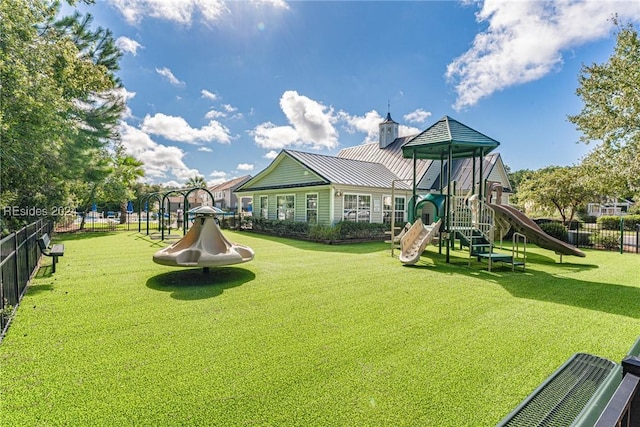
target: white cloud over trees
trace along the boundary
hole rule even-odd
[[[292,90],[283,92],[280,101],[280,106],[290,125],[279,126],[269,122],[262,123],[249,132],[260,147],[268,149],[281,149],[290,146],[306,147],[317,150],[335,148],[338,144],[338,133],[333,125],[336,119],[333,115],[332,109]]]
[[[563,61],[563,52],[595,40],[609,36],[612,30],[612,17],[617,14],[620,19],[640,20],[640,1],[583,0],[571,1],[535,1],[485,0],[476,14],[477,21],[487,27],[476,35],[471,48],[448,65],[446,76],[455,86],[457,97],[453,108],[460,110],[474,105],[482,99],[506,88],[539,79],[561,66]]]
[[[141,126],[141,130],[148,133],[161,136],[172,141],[183,142],[191,144],[199,144],[208,142],[231,143],[231,137],[229,129],[218,121],[212,120],[206,125],[200,128],[194,128],[189,125],[184,118],[157,113],[154,116],[146,115]]]

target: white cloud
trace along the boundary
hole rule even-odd
[[[116,46],[124,53],[130,53],[135,56],[137,55],[137,50],[143,47],[141,44],[134,40],[124,36],[120,36],[122,37],[117,38],[115,42]]]
[[[238,109],[229,104],[223,104],[222,106],[224,110],[228,113],[232,113],[236,111]]]
[[[195,144],[214,141],[222,143],[230,143],[231,137],[228,128],[213,119],[206,125],[199,129],[191,127],[184,118],[157,113],[153,116],[147,115],[144,119],[141,129],[145,132],[161,136],[170,140]]]
[[[299,135],[293,127],[289,126],[277,126],[269,121],[258,125],[258,126],[248,133],[253,136],[257,145],[263,148],[270,149],[280,149],[285,148],[291,145],[296,145],[299,141]]]
[[[202,146],[204,147],[200,147],[196,150],[198,151],[203,152],[212,152],[214,151],[211,148],[207,147]]]
[[[121,102],[125,105],[125,109],[122,113],[120,117],[122,120],[132,117],[132,110],[127,106],[128,101],[136,96],[136,92],[130,92],[123,86],[103,92],[90,95],[89,102],[76,100],[74,102],[78,107],[87,109],[90,108],[94,108],[97,106],[103,106],[107,104],[112,104],[116,102]]]
[[[209,91],[205,89],[202,89],[201,92],[202,97],[205,98],[209,99],[214,101],[218,99],[218,97],[216,94]]]
[[[164,77],[172,84],[178,86],[182,86],[186,83],[182,81],[175,77],[174,75],[169,68],[165,67],[161,68],[157,68],[155,69],[157,73]]]
[[[290,123],[290,126],[277,126],[270,122],[260,124],[250,133],[257,144],[263,148],[272,149],[284,148],[291,145],[309,147],[313,149],[330,149],[336,147],[338,143],[338,134],[333,125],[336,119],[333,115],[333,110],[305,96],[299,94],[295,91],[285,91],[280,100],[280,107]]]
[[[168,181],[161,183],[162,187],[166,188],[166,189],[179,187],[177,188],[179,188],[183,186],[183,185],[184,184],[174,180],[169,180],[171,181]]]
[[[271,160],[276,158],[279,153],[278,151],[274,150],[270,150],[270,151],[266,153],[263,157]]]
[[[199,9],[201,13],[204,18],[205,23],[211,24],[219,21],[225,14],[230,13],[225,1],[217,0],[193,0],[194,6]]]
[[[123,145],[127,153],[133,156],[144,163],[143,168],[145,172],[145,178],[153,182],[157,182],[171,174],[175,178],[182,181],[186,181],[189,177],[199,173],[197,170],[188,168],[183,161],[186,152],[177,147],[161,145],[152,140],[148,134],[124,122],[120,122],[119,127]]]
[[[476,15],[478,22],[487,23],[488,29],[476,35],[472,48],[448,65],[446,76],[456,84],[457,99],[454,106],[458,110],[471,106],[487,96],[511,86],[539,79],[562,65],[562,51],[608,36],[612,29],[611,17],[616,13],[621,20],[640,20],[640,3],[636,1],[607,1],[587,0],[565,1],[533,1],[487,0],[481,3],[481,9]]]
[[[228,6],[229,2],[221,0],[108,0],[112,5],[117,8],[129,24],[136,24],[142,21],[143,18],[147,17],[165,20],[188,26],[192,24],[195,16],[199,16],[204,23],[208,25],[214,24],[220,22],[230,11]],[[262,5],[278,9],[288,9],[288,4],[282,0],[253,0],[253,4],[258,5]]]
[[[214,0],[113,0],[109,2],[116,7],[124,17],[129,24],[136,24],[142,21],[143,17],[148,17],[170,21],[186,25],[190,25],[195,11],[200,8],[200,2],[204,5],[201,10],[205,19],[213,19],[221,14],[226,7],[222,1]]]
[[[125,119],[133,117],[132,110],[128,105],[128,101],[132,99],[136,96],[136,92],[127,91],[125,87],[121,87],[114,90],[121,96],[125,105],[125,109],[121,115],[121,119]]]
[[[227,179],[225,178],[215,178],[217,179],[208,180],[207,183],[208,187],[213,187],[221,184],[227,181]]]
[[[221,184],[227,181],[227,173],[223,171],[219,171],[214,170],[208,175],[214,179],[212,179],[207,181],[209,186],[210,187]]]
[[[223,171],[219,171],[215,170],[208,175],[211,177],[221,178],[225,178],[227,175],[227,173]]]
[[[407,136],[416,135],[421,132],[421,129],[414,127],[403,125],[399,125],[399,128],[398,133],[400,137]]]
[[[353,116],[341,110],[338,115],[340,119],[346,123],[346,128],[347,132],[352,133],[359,132],[366,133],[366,136],[363,142],[364,144],[378,142],[379,125],[384,119],[377,111],[371,110],[363,116]]]
[[[371,110],[363,116],[353,116],[341,110],[338,114],[338,118],[345,123],[345,127],[347,132],[352,134],[358,132],[366,134],[362,144],[377,143],[379,138],[379,125],[384,119],[377,111]],[[399,125],[398,132],[399,136],[405,136],[417,134],[420,130],[416,128],[404,125]]]
[[[231,113],[235,113],[238,109],[228,104],[223,104],[221,108],[225,111],[221,111],[214,109],[212,109],[206,113],[204,117],[208,119],[223,118],[235,119],[239,119],[243,118],[243,113],[238,113],[230,115]]]
[[[284,9],[288,9],[289,7],[287,2],[283,0],[252,0],[252,4],[253,3],[257,5],[269,5],[275,8]]]
[[[254,169],[254,164],[242,163],[237,165],[236,169],[240,171],[250,171]]]
[[[431,112],[424,111],[424,110],[420,108],[421,109],[416,109],[416,110],[403,116],[403,119],[411,123],[423,123],[431,116]]]
[[[227,116],[226,113],[220,111],[214,110],[210,110],[210,111],[206,113],[204,117],[208,119],[212,119],[216,118],[225,117]]]
[[[280,104],[282,110],[299,135],[304,145],[308,145],[314,148],[326,148],[330,149],[337,146],[337,133],[332,124],[335,120],[332,116],[332,110],[321,104],[305,96],[299,94],[295,91],[285,91],[281,97]]]

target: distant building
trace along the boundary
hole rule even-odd
[[[251,195],[245,195],[238,197],[235,193],[236,189],[250,179],[251,175],[246,175],[220,184],[209,188],[209,191],[213,194],[214,200],[214,206],[227,211],[248,210],[251,204]]]
[[[190,193],[187,198],[188,204],[189,209],[196,207],[203,206],[211,206],[211,198],[207,192],[203,190],[197,190]],[[168,202],[168,208],[170,212],[182,211],[185,209],[184,196],[180,194],[177,193],[167,196]]]
[[[337,156],[330,156],[283,149],[268,167],[238,187],[237,195],[253,197],[253,216],[276,220],[289,220],[329,225],[343,220],[378,223],[390,223],[393,210],[397,222],[404,222],[408,217],[408,204],[412,194],[413,160],[403,157],[402,147],[416,138],[431,130],[460,131],[477,138],[489,138],[451,118],[446,116],[419,135],[398,137],[398,125],[388,114],[385,120],[379,124],[379,143],[364,144],[343,149]],[[440,174],[448,175],[447,162],[438,160],[418,159],[416,165],[417,188],[419,193],[437,192],[447,182]],[[511,188],[505,167],[499,154],[493,153],[483,157],[482,179],[501,183],[504,189],[502,202],[507,203]],[[473,164],[473,159],[454,159],[451,163],[451,175],[456,184],[456,192],[465,194],[471,192]],[[428,222],[435,212],[422,211],[423,219]]]
[[[605,200],[599,203],[587,203],[587,215],[597,217],[604,216],[626,216],[630,209],[635,203],[633,200],[629,199],[607,198]]]

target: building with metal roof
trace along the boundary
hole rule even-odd
[[[238,198],[235,192],[238,187],[239,187],[252,177],[249,175],[245,175],[216,185],[209,188],[210,192],[213,194],[215,207],[228,210],[246,210],[249,208],[251,201],[251,197],[244,197]]]
[[[253,215],[269,219],[300,221],[328,225],[344,220],[372,222],[390,222],[392,209],[398,222],[404,222],[408,217],[408,203],[413,194],[414,178],[417,192],[440,192],[448,180],[450,162],[452,180],[456,181],[457,192],[469,192],[478,177],[475,162],[468,158],[454,157],[449,160],[439,155],[443,147],[454,147],[454,152],[472,151],[479,155],[478,144],[485,148],[481,170],[481,179],[501,182],[507,194],[511,188],[504,165],[498,153],[488,153],[498,146],[498,142],[447,116],[419,134],[411,136],[398,136],[399,124],[388,115],[379,125],[379,142],[359,145],[343,149],[335,156],[324,155],[286,149],[281,151],[268,167],[241,185],[235,192],[253,198]],[[420,152],[418,156],[408,158],[407,153]]]

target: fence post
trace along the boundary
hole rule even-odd
[[[640,235],[640,224],[637,224],[636,227],[636,253],[640,253],[640,243],[639,239]]]
[[[13,255],[15,263],[14,266],[16,280],[15,281],[15,293],[17,300],[19,300],[20,294],[20,281],[19,260],[18,247],[19,245],[18,240],[19,230],[14,233],[14,253]]]
[[[620,254],[623,254],[624,252],[624,218],[622,215],[620,218]]]

